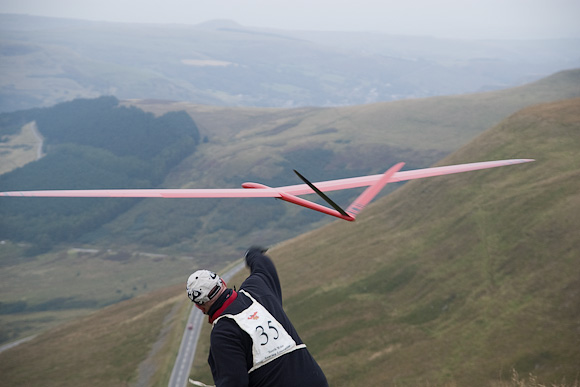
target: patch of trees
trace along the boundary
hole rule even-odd
[[[156,119],[152,113],[146,113],[136,107],[118,107],[118,100],[114,97],[102,97],[94,100],[80,99],[57,105],[52,108],[42,110],[36,117],[37,124],[41,132],[46,138],[46,145],[69,143],[90,146],[107,150],[118,156],[135,156],[145,160],[150,159],[158,155],[168,148],[174,148],[180,144],[183,139],[188,138],[199,144],[199,133],[195,124],[189,115],[184,112],[170,112]]]
[[[186,112],[174,112],[158,117],[133,107],[121,107],[115,97],[102,97],[90,100],[84,99],[60,104],[53,107],[1,115],[0,124],[7,124],[0,133],[9,134],[13,126],[27,121],[36,120],[39,130],[45,138],[45,157],[0,177],[0,190],[90,189],[151,188],[161,183],[169,170],[193,152],[200,140],[197,125]],[[0,238],[34,243],[31,255],[46,250],[55,243],[73,240],[111,220],[136,203],[138,199],[58,198],[3,198],[0,207]]]
[[[33,120],[33,117],[42,109],[31,109],[29,110],[21,111],[10,113],[0,113],[0,142],[5,141],[5,136],[12,135],[19,133],[23,125]]]

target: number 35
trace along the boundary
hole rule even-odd
[[[256,331],[260,330],[261,332],[259,335],[260,337],[264,336],[262,340],[266,340],[265,341],[260,343],[261,347],[262,346],[266,345],[269,341],[269,336],[266,332],[264,328],[261,326],[256,326]],[[268,328],[269,330],[273,330],[275,333],[275,337],[272,338],[276,341],[279,337],[279,333],[277,329],[273,326],[272,325],[272,321],[268,321]]]

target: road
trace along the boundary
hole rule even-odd
[[[35,338],[36,336],[37,335],[33,335],[7,344],[0,346],[0,352],[2,352],[9,349],[17,346],[22,343],[29,341]]]
[[[187,386],[189,377],[190,370],[192,365],[198,341],[205,318],[204,314],[198,309],[192,306],[188,321],[183,336],[179,351],[169,382],[169,387],[182,387]],[[227,282],[245,266],[245,260],[243,260],[221,276]],[[188,324],[192,324],[193,329],[187,329]]]

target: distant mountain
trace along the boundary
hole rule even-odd
[[[439,163],[445,165],[480,160],[532,157],[537,160],[531,164],[411,182],[368,208],[368,213],[354,224],[338,222],[284,243],[270,251],[277,265],[285,295],[285,307],[305,342],[326,373],[332,386],[369,385],[451,385],[468,386],[511,385],[513,369],[525,380],[531,372],[539,384],[570,385],[577,383],[580,359],[578,331],[580,279],[580,168],[580,98],[528,107],[509,117]],[[194,379],[208,380],[207,365],[203,365],[206,354],[201,352]],[[240,285],[241,275],[229,283]],[[204,341],[210,336],[202,333]]]
[[[343,106],[411,98],[468,93],[510,87],[533,81],[555,72],[580,66],[578,54],[579,40],[529,41],[462,41],[368,33],[305,32],[248,28],[229,21],[218,20],[194,26],[109,23],[18,15],[0,14],[0,60],[2,64],[0,79],[0,111],[4,112],[52,105],[77,98],[92,98],[104,95],[113,95],[120,99],[160,99],[226,106],[292,107],[307,106]]]

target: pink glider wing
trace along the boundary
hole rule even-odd
[[[272,188],[253,190],[241,188],[237,189],[114,189],[92,190],[61,190],[27,191],[0,192],[0,196],[40,197],[90,197],[127,198],[229,198],[252,197],[258,198],[271,197],[280,197],[279,190]]]
[[[400,171],[396,173],[389,179],[388,183],[398,182],[429,177],[472,171],[492,168],[536,161],[533,159],[510,159],[508,160],[503,160],[473,163],[463,164],[448,166],[427,168],[407,171]],[[314,183],[317,188],[324,192],[362,187],[369,186],[380,180],[385,175],[379,174],[360,177],[334,180]],[[314,193],[312,189],[304,184],[278,187],[276,189],[290,194],[297,195],[309,194]],[[255,183],[243,183],[249,185]]]
[[[225,198],[252,197],[256,198],[271,197],[280,197],[282,192],[293,195],[311,194],[315,192],[306,184],[293,185],[274,188],[255,183],[244,183],[241,189],[128,189],[71,190],[21,191],[0,192],[0,196],[37,197],[116,197],[157,198]],[[388,179],[387,183],[397,182],[428,177],[485,169],[534,161],[533,159],[513,159],[474,163],[456,165],[397,172]],[[383,178],[383,174],[360,177],[341,179],[314,183],[318,189],[324,192],[370,186]]]
[[[35,197],[100,197],[119,198],[123,197],[132,198],[264,198],[268,197],[277,198],[343,219],[353,221],[358,214],[380,191],[388,183],[484,169],[535,161],[531,159],[512,159],[429,168],[407,171],[399,171],[405,163],[398,163],[383,174],[319,182],[314,184],[307,182],[320,192],[339,190],[369,186],[345,211],[336,206],[339,211],[322,206],[296,196],[297,195],[311,194],[316,192],[307,184],[302,184],[272,188],[256,183],[244,183],[242,189],[116,189],[94,190],[59,190],[0,192],[0,196]]]

